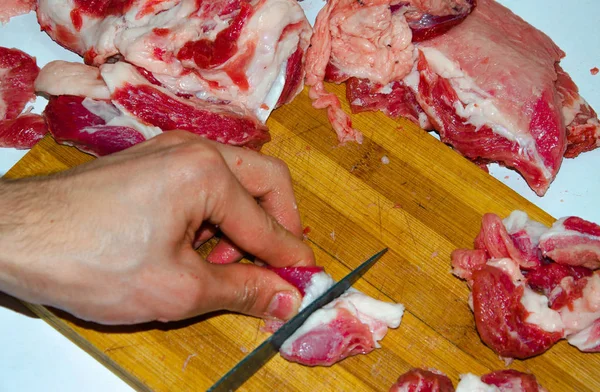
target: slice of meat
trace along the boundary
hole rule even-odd
[[[444,374],[434,369],[429,370],[414,368],[399,377],[395,384],[390,388],[389,392],[454,392],[455,390],[451,380]]]
[[[31,11],[35,10],[36,4],[36,0],[3,0],[0,4],[0,24],[8,22],[11,17],[17,16],[28,13]]]
[[[194,95],[210,101],[230,101],[245,107],[264,122],[272,110],[277,106],[291,101],[302,90],[304,74],[303,60],[312,29],[296,0],[220,0],[212,1],[178,0],[103,1],[97,4],[78,0],[67,2],[63,0],[39,0],[38,17],[41,27],[57,42],[83,56],[87,64],[100,65],[115,56],[147,70],[165,87],[177,94]]]
[[[541,236],[540,244],[540,248],[545,257],[550,258],[560,264],[586,267],[592,269],[596,269],[600,268],[600,226],[592,222],[587,221],[577,217],[566,217],[555,222],[550,230]]]
[[[26,104],[35,100],[34,82],[39,72],[35,59],[20,50],[0,47],[0,147],[7,147],[21,149],[28,149],[33,147],[47,132],[43,118],[37,114],[23,113]],[[7,6],[15,6],[15,2],[9,2]]]
[[[568,158],[573,158],[584,152],[592,150],[600,146],[600,123],[596,113],[586,101],[579,94],[578,88],[568,74],[557,64],[556,67],[558,78],[555,85],[562,100],[564,123],[567,128],[567,149],[564,156]]]
[[[0,122],[0,147],[7,147],[19,149],[31,149],[38,141],[42,139],[47,132],[45,121],[40,115],[34,114],[24,114],[14,119],[1,121]]]
[[[262,145],[270,140],[267,128],[254,116],[241,107],[237,107],[233,104],[213,104],[197,99],[185,99],[177,96],[166,89],[152,84],[145,78],[141,76],[133,66],[123,62],[101,65],[101,74],[111,93],[111,102],[124,113],[135,118],[142,123],[159,128],[164,131],[182,129],[222,143],[238,146],[243,146],[258,150]]]
[[[419,56],[415,71],[404,80],[414,91],[417,98],[444,142],[450,144],[465,156],[475,161],[497,162],[518,171],[537,194],[541,196],[546,192],[559,169],[567,147],[567,124],[573,131],[572,136],[590,133],[578,127],[580,123],[588,125],[597,122],[589,107],[583,104],[575,88],[563,81],[569,77],[557,65],[564,54],[548,37],[493,0],[480,0],[474,12],[461,24],[443,35],[418,44]],[[567,91],[578,103],[569,102]],[[566,112],[571,112],[569,120],[564,117]]]
[[[377,0],[358,1],[348,0],[330,0],[319,13],[316,20],[310,48],[307,53],[307,73],[306,84],[311,87],[309,94],[316,109],[326,109],[329,120],[337,134],[340,143],[351,141],[362,142],[362,134],[353,128],[349,117],[342,109],[337,96],[325,90],[324,79],[334,80],[339,83],[350,78],[365,79],[369,82],[384,86],[395,81],[399,81],[410,72],[413,62],[413,32],[418,39],[423,39],[440,33],[461,22],[472,9],[473,4],[466,1],[415,1]],[[418,119],[418,110],[396,101],[395,106],[402,107],[398,114],[406,113]],[[454,24],[448,23],[449,19],[444,19],[445,15],[457,16]],[[333,73],[338,74],[336,78],[331,77]],[[399,94],[403,99],[407,94]]]
[[[548,298],[534,292],[523,284],[523,279],[517,263],[509,258],[495,261],[491,261],[483,268],[474,272],[472,290],[474,316],[477,329],[483,342],[503,358],[517,358],[524,359],[543,353],[563,337],[563,324],[558,313],[548,308]]]
[[[368,353],[379,346],[378,342],[384,337],[387,332],[388,328],[398,328],[404,311],[404,305],[379,301],[351,288],[343,295],[312,314],[309,318],[289,339],[285,341],[280,350],[281,355],[288,360],[310,366],[329,366],[349,356]],[[291,283],[297,285],[305,293],[301,309],[309,304],[335,283],[329,275],[316,269],[299,268],[295,270],[287,268],[279,272],[277,268],[273,270]],[[310,281],[306,283],[310,275]]]
[[[88,153],[98,156],[114,153],[155,136],[164,131],[182,129],[222,143],[258,149],[270,139],[267,129],[251,114],[233,104],[210,103],[195,98],[190,99],[177,96],[161,86],[154,84],[134,66],[123,62],[106,64],[98,68],[81,64],[52,63],[43,70],[36,84],[39,90],[52,95],[45,114],[51,133],[61,143],[73,145]]]
[[[39,72],[35,59],[27,54],[17,49],[12,49],[0,47],[0,121],[14,119],[21,114],[24,109],[26,104],[35,100],[34,82]]]

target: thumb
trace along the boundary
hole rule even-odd
[[[275,273],[265,268],[250,264],[234,264],[222,265],[206,263],[209,289],[205,291],[207,297],[205,303],[213,305],[216,309],[223,309],[263,318],[285,320],[292,318],[297,312],[302,301],[302,296],[298,290]]]

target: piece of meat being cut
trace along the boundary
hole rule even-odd
[[[473,374],[469,373],[461,375],[459,383],[455,390],[451,380],[442,373],[434,369],[427,370],[415,368],[400,376],[398,380],[389,391],[394,392],[504,392],[547,392],[538,382],[534,375],[513,370],[502,370],[493,372],[479,377]]]
[[[480,234],[476,237],[474,250],[455,250],[452,255],[453,274],[467,281],[472,291],[470,302],[479,334],[485,343],[504,358],[527,358],[544,352],[560,339],[565,338],[573,345],[583,351],[596,352],[600,350],[600,274],[597,256],[597,225],[576,217],[561,218],[550,228],[532,220],[524,212],[515,211],[503,221],[495,214],[486,214],[483,219]],[[523,264],[525,254],[538,255],[537,263]]]
[[[346,293],[312,314],[304,324],[281,346],[280,353],[285,359],[309,366],[329,366],[349,356],[360,354],[366,354],[379,347],[379,342],[386,334],[389,328],[398,328],[404,312],[404,305],[382,302],[353,289],[349,289]],[[336,282],[321,268],[310,268],[298,267],[294,268],[273,269],[280,276],[296,286],[304,296],[300,310],[307,306]]]
[[[356,89],[349,93],[349,102],[356,102],[350,96],[371,97],[369,103],[359,100],[355,106],[365,106],[364,111],[374,106],[379,97],[373,95],[383,89],[383,93],[397,89],[387,84],[400,80],[409,73],[413,63],[413,40],[418,41],[444,32],[462,21],[472,10],[474,2],[467,0],[424,1],[370,0],[357,2],[350,0],[329,0],[317,16],[310,48],[307,53],[307,71],[306,84],[311,86],[310,96],[316,109],[327,109],[329,120],[336,132],[340,142],[355,141],[361,142],[362,134],[353,128],[349,117],[342,109],[337,96],[326,91],[323,83],[325,80],[340,83],[352,78],[359,79],[354,82]],[[422,109],[402,102],[406,95],[401,91],[395,91],[398,103],[386,110],[392,115],[402,115],[406,114],[418,119]]]
[[[36,0],[3,0],[0,3],[0,24],[8,22],[10,18],[24,14],[28,13],[31,11],[35,10],[36,4]]]
[[[545,35],[493,0],[480,0],[474,12],[461,24],[445,34],[419,44],[415,71],[403,80],[414,92],[418,101],[444,142],[451,145],[468,158],[478,162],[496,162],[518,171],[539,196],[544,195],[559,170],[568,145],[571,152],[567,156],[574,156],[576,151],[590,150],[595,142],[591,142],[598,130],[598,121],[593,111],[579,95],[575,86],[558,64],[564,53]]]
[[[121,58],[148,71],[160,84],[174,93],[185,96],[195,95],[210,102],[232,102],[251,111],[263,122],[275,107],[291,101],[302,90],[304,74],[304,55],[309,43],[311,28],[301,8],[295,0],[224,0],[208,1],[186,0],[105,0],[90,2],[79,0],[39,0],[38,19],[43,30],[61,45],[82,55],[87,63],[98,66],[114,57]]]
[[[33,147],[46,133],[46,127],[42,117],[36,114],[22,113],[26,105],[35,100],[34,82],[39,72],[35,59],[20,50],[0,47],[0,147],[9,147],[21,149],[27,149]]]
[[[82,64],[60,63],[54,62],[43,68],[36,83],[38,90],[52,96],[44,113],[51,133],[59,143],[73,145],[88,153],[98,156],[106,155],[125,149],[159,134],[164,131],[179,129],[188,131],[222,143],[258,149],[270,138],[265,126],[244,109],[232,104],[211,103],[195,98],[188,99],[179,97],[163,87],[152,83],[133,65],[122,62],[101,65],[100,69]]]

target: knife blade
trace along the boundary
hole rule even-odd
[[[274,356],[279,350],[284,342],[317,310],[340,296],[345,292],[380,258],[388,251],[387,247],[371,257],[330,288],[323,294],[301,311],[297,315],[287,322],[215,383],[207,392],[228,392],[236,390]]]

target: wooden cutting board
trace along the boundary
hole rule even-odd
[[[313,110],[305,90],[293,103],[275,111],[268,122],[273,139],[262,151],[285,160],[290,167],[303,223],[311,228],[307,239],[315,251],[318,263],[338,280],[372,254],[387,246],[390,250],[355,287],[379,299],[403,303],[407,309],[400,328],[389,332],[382,342],[382,347],[368,355],[355,356],[328,368],[311,368],[288,362],[277,356],[242,387],[244,391],[303,391],[328,390],[351,391],[386,391],[400,374],[412,367],[436,368],[449,375],[456,385],[460,373],[471,372],[478,375],[505,367],[504,363],[480,341],[467,302],[467,285],[450,274],[450,253],[456,248],[471,247],[479,228],[482,214],[493,211],[503,217],[515,209],[525,210],[533,218],[550,225],[551,217],[434,138],[407,121],[393,121],[379,112],[353,116],[355,126],[366,134],[364,143],[339,146],[323,111]],[[240,315],[224,314],[168,324],[152,324],[130,327],[106,327],[78,321],[40,306],[29,305],[32,310],[138,390],[175,391],[198,391],[206,389],[268,336],[260,331],[262,321]],[[583,354],[563,341],[541,356],[524,361],[516,361],[509,367],[535,374],[543,386],[553,391],[600,391],[600,355]],[[88,161],[90,157],[72,148],[57,145],[51,138],[46,138],[27,154],[6,176],[12,178],[54,173]],[[343,97],[343,86],[330,87]],[[382,162],[383,157],[390,159],[388,165]]]

